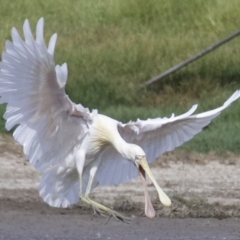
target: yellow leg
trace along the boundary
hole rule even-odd
[[[80,199],[83,195],[82,188],[82,174],[79,174],[79,197]]]
[[[80,198],[82,199],[81,200],[86,203],[91,205],[94,211],[94,214],[97,213],[102,216],[107,216],[104,213],[106,212],[109,216],[107,220],[107,223],[111,217],[113,217],[117,220],[119,220],[126,223],[130,223],[131,219],[131,218],[126,217],[119,213],[109,208],[90,199],[89,197],[84,196]]]
[[[80,175],[80,194],[79,196],[82,201],[92,206],[94,212],[93,217],[96,213],[100,215],[106,217],[108,217],[104,214],[107,213],[109,217],[108,218],[107,223],[111,217],[113,217],[117,220],[128,223],[131,221],[131,218],[128,218],[117,212],[105,206],[94,201],[89,198],[89,195],[91,191],[91,188],[93,181],[98,165],[95,164],[91,169],[90,172],[89,180],[87,186],[85,194],[83,195],[81,191],[82,179]]]
[[[93,182],[93,176],[90,175],[88,183],[85,194],[85,197],[88,197],[91,191],[91,187]]]

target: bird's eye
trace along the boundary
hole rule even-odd
[[[136,155],[135,160],[138,161],[142,158],[141,157],[140,155]]]
[[[141,160],[143,156],[139,155],[136,155],[135,158],[135,163],[138,167],[140,160]]]

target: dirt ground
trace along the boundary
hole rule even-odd
[[[170,197],[173,203],[170,208],[164,207],[159,203],[154,187],[149,181],[149,189],[158,217],[150,220],[142,215],[144,204],[143,190],[139,179],[117,186],[102,187],[93,192],[92,197],[98,201],[114,208],[133,219],[130,224],[125,224],[112,219],[106,224],[104,217],[96,216],[91,220],[92,210],[80,204],[67,209],[57,209],[49,207],[41,200],[36,189],[38,182],[39,175],[28,163],[22,155],[22,149],[14,142],[10,136],[0,136],[0,239],[110,239],[143,239],[167,239],[171,240],[178,239],[240,239],[240,161],[238,157],[230,154],[220,157],[211,154],[205,155],[178,151],[166,154],[157,160],[151,167],[152,171],[160,185]]]

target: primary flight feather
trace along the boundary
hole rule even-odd
[[[68,72],[66,62],[61,66],[55,66],[54,59],[54,51],[57,38],[56,33],[52,36],[47,47],[44,42],[43,31],[44,22],[42,17],[37,23],[36,32],[36,38],[33,37],[28,20],[25,20],[23,27],[24,41],[20,36],[17,30],[13,28],[11,33],[13,41],[6,41],[6,50],[2,54],[2,60],[0,64],[0,89],[1,103],[7,103],[5,115],[7,131],[16,126],[13,135],[14,139],[22,145],[25,156],[35,168],[41,172],[41,178],[39,186],[39,192],[44,201],[55,207],[67,207],[81,200],[91,205],[95,212],[104,215],[104,211],[120,220],[127,221],[124,216],[94,201],[89,197],[89,193],[97,186],[102,185],[120,184],[140,175],[144,189],[145,197],[145,212],[148,217],[154,217],[155,213],[149,197],[145,180],[147,173],[158,191],[160,200],[166,206],[171,205],[171,201],[159,186],[149,169],[148,162],[152,162],[160,155],[166,151],[170,151],[189,140],[240,96],[240,91],[236,91],[221,107],[200,114],[192,115],[198,106],[194,105],[187,113],[175,117],[173,114],[170,118],[160,118],[141,120],[124,124],[109,117],[100,114],[95,110],[91,111],[80,104],[74,104],[66,94],[64,88],[67,81]]]

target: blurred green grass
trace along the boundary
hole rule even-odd
[[[92,0],[47,1],[27,0],[15,1],[2,1],[0,9],[0,50],[4,51],[4,41],[10,38],[10,30],[14,26],[21,30],[24,19],[29,18],[33,31],[38,19],[43,16],[45,20],[45,29],[46,43],[52,33],[57,32],[58,36],[55,58],[57,64],[68,63],[69,73],[69,78],[66,90],[72,100],[90,108],[98,108],[100,113],[104,113],[123,121],[127,121],[131,119],[161,116],[169,116],[173,112],[178,114],[187,111],[193,103],[200,103],[199,111],[207,110],[221,105],[233,91],[240,87],[240,47],[240,38],[237,38],[201,59],[146,89],[138,89],[138,84],[145,81],[198,52],[204,48],[239,28],[240,24],[239,12],[240,4],[238,0],[227,1],[223,0],[204,1],[200,0],[183,0],[179,1],[171,0],[123,0],[119,1],[107,0],[96,1]],[[213,150],[218,152],[231,151],[237,154],[240,152],[238,135],[239,131],[239,103],[237,102],[220,116],[208,127],[191,141],[182,147],[187,150],[206,152]],[[4,122],[0,120],[0,131],[4,132]],[[4,106],[0,106],[0,114],[4,113]]]

